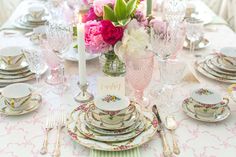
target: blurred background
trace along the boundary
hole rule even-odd
[[[201,0],[204,2],[218,15],[223,18],[234,31],[236,31],[236,0]],[[0,26],[6,21],[20,2],[24,0],[0,0]],[[155,2],[160,4],[163,0],[155,0],[157,1]],[[184,0],[187,1],[198,1],[196,0]]]

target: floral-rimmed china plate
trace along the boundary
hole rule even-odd
[[[194,109],[194,104],[192,100],[191,102],[191,98],[188,98],[184,100],[182,104],[182,108],[183,110],[186,114],[188,116],[196,120],[202,121],[205,122],[218,122],[226,119],[230,114],[230,109],[227,105],[227,107],[224,107],[224,112],[223,110],[222,114],[213,116],[211,117],[202,116],[196,113]]]
[[[74,141],[82,145],[91,149],[94,149],[108,151],[121,151],[131,149],[140,146],[145,143],[149,141],[153,136],[156,133],[158,124],[157,118],[155,116],[152,112],[148,112],[142,111],[143,115],[147,118],[145,130],[142,133],[135,137],[129,140],[120,142],[103,142],[94,140],[84,136],[85,135],[81,134],[76,126],[78,115],[82,112],[87,112],[90,106],[85,104],[78,107],[72,111],[70,116],[67,121],[67,127],[69,135]]]
[[[200,60],[196,62],[196,70],[203,75],[207,77],[221,82],[232,83],[236,83],[236,76],[232,76],[217,72],[213,70],[209,67],[208,66],[206,62],[206,61],[210,59],[212,62],[214,60],[212,60],[214,57],[212,58],[213,55],[209,55],[211,56],[206,57],[202,60]],[[218,66],[218,63],[217,64]]]
[[[95,127],[103,129],[112,130],[124,129],[129,127],[139,120],[140,117],[140,113],[137,111],[133,112],[131,116],[132,117],[127,120],[123,121],[122,123],[118,123],[113,125],[105,123],[100,121],[94,117],[91,111],[88,111],[85,115],[84,117],[86,122],[91,125]]]
[[[234,101],[236,102],[236,84],[233,84],[229,86],[227,90],[227,91],[233,100]]]
[[[39,94],[40,98],[38,99],[34,99],[30,100],[29,105],[25,108],[21,110],[17,110],[17,111],[10,109],[6,104],[5,106],[4,99],[5,98],[0,98],[0,113],[5,115],[12,116],[17,116],[29,113],[37,109],[38,109],[38,108],[41,104],[42,99],[40,95]]]
[[[109,135],[114,135],[125,134],[130,132],[134,130],[141,125],[142,122],[143,124],[142,120],[139,120],[139,121],[135,123],[129,127],[124,129],[118,130],[108,130],[95,127],[87,123],[86,122],[87,127],[94,131],[95,132],[100,133],[98,134]]]
[[[78,116],[77,127],[80,132],[85,136],[92,139],[100,141],[109,142],[115,142],[128,140],[139,135],[145,128],[145,127],[144,123],[140,123],[142,124],[140,125],[132,131],[130,133],[117,135],[104,135],[97,133],[91,129],[86,126],[86,123],[84,119],[85,113],[83,113],[81,112]]]

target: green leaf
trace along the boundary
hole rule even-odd
[[[106,20],[110,20],[116,22],[117,20],[116,16],[115,15],[113,10],[107,5],[105,5],[103,9],[104,11],[103,19]]]
[[[137,0],[129,0],[127,4],[127,14],[130,15],[135,11],[137,3]]]
[[[130,22],[131,18],[130,17],[122,20],[118,20],[119,27],[120,26],[125,26]]]
[[[77,34],[77,27],[75,25],[73,28],[73,36],[75,36],[76,38]]]
[[[127,17],[127,13],[126,10],[127,6],[125,1],[123,0],[116,0],[115,6],[114,7],[114,11],[115,15],[117,18],[117,20],[121,20]]]

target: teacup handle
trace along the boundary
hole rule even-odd
[[[33,92],[31,99],[31,100],[41,102],[42,100],[42,96],[40,94],[34,93]]]
[[[224,97],[223,100],[225,104],[223,105],[226,106],[229,104],[229,98]]]

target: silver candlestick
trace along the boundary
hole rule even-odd
[[[81,91],[80,92],[79,94],[78,94],[74,97],[75,101],[76,101],[80,103],[87,103],[93,100],[94,98],[94,96],[90,93],[87,91],[87,89],[89,85],[88,83],[87,83],[83,85],[78,82],[79,87]]]

